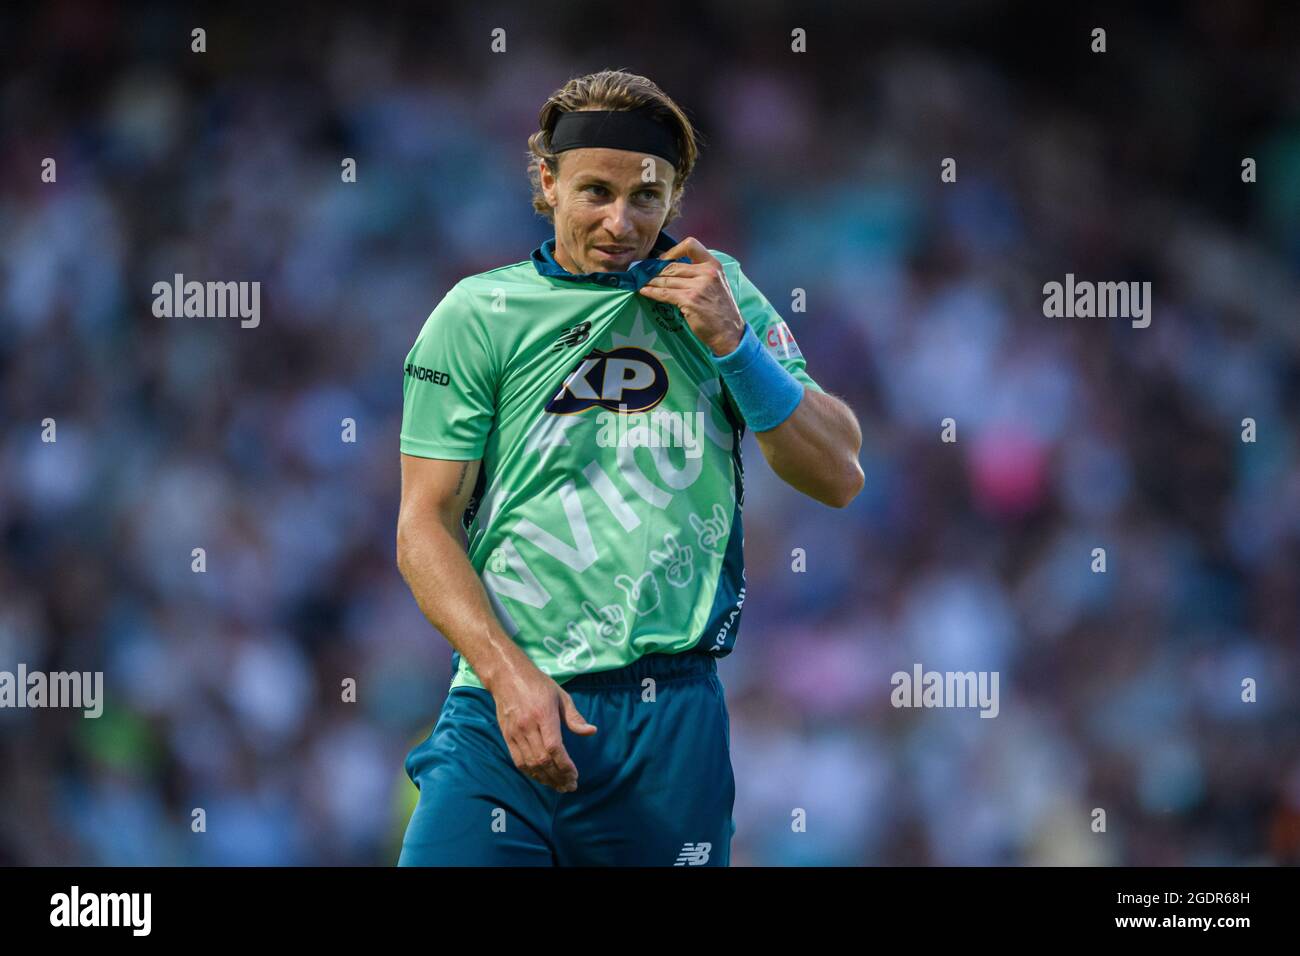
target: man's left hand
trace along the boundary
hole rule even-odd
[[[703,244],[693,237],[688,237],[661,255],[660,259],[690,258],[690,263],[672,263],[638,291],[647,297],[677,307],[682,313],[695,336],[718,357],[729,354],[737,348],[745,332],[745,323],[740,314],[719,260],[710,254]]]

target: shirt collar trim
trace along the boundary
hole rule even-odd
[[[685,256],[670,260],[654,258],[654,254],[665,252],[677,244],[677,240],[661,230],[651,250],[651,258],[636,260],[625,271],[603,272],[593,272],[577,274],[570,273],[555,260],[554,253],[556,242],[554,238],[547,239],[532,253],[531,260],[538,274],[567,281],[593,283],[634,292],[650,281],[672,262],[690,263],[690,258]]]

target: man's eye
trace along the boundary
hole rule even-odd
[[[603,191],[603,187],[595,184],[590,184],[583,188],[590,190],[597,191],[595,190]]]

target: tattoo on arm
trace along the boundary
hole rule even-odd
[[[461,493],[469,467],[469,463],[467,462],[462,465],[456,488],[455,493],[457,496]]]

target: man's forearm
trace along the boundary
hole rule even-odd
[[[775,428],[755,433],[756,440],[773,471],[791,486],[814,499],[835,507],[844,507],[857,495],[865,481],[858,459],[862,441],[860,426],[849,407],[829,394],[807,389],[793,413]]]
[[[489,692],[497,682],[522,669],[534,666],[528,657],[506,633],[493,612],[483,584],[470,563],[458,531],[454,532],[433,516],[401,522],[398,532],[398,566],[420,608],[430,622],[469,663]]]

